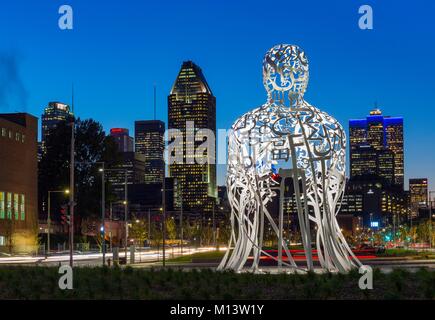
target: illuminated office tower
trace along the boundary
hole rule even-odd
[[[421,178],[419,179],[409,179],[410,206],[411,212],[411,217],[414,218],[418,217],[419,213],[419,209],[426,209],[428,206],[428,178]]]
[[[60,122],[64,122],[69,121],[74,118],[74,116],[69,106],[69,105],[59,102],[49,102],[48,106],[44,110],[44,112],[41,117],[41,124],[42,126],[41,131],[42,139],[41,148],[42,152],[45,152],[45,148],[46,140],[51,130],[55,129]]]
[[[398,186],[403,189],[404,179],[404,159],[403,152],[404,148],[403,131],[403,117],[391,117],[383,116],[379,108],[371,111],[369,116],[365,119],[355,119],[349,121],[350,149],[350,163],[351,179],[356,177],[367,176],[378,176],[384,179],[387,184]]]
[[[133,139],[129,134],[129,130],[124,128],[112,128],[110,131],[110,137],[111,135],[114,139],[118,147],[118,151],[121,152],[133,152]]]
[[[399,117],[385,118],[384,122],[385,128],[385,142],[389,149],[393,153],[394,171],[394,184],[399,185],[403,188],[404,182],[404,147],[403,124],[403,118]]]
[[[192,212],[211,212],[217,197],[216,174],[216,167],[215,163],[216,155],[215,137],[216,129],[216,100],[200,68],[191,61],[184,61],[168,98],[168,129],[179,129],[183,134],[184,138],[182,144],[182,163],[171,163],[175,154],[169,154],[169,176],[177,179],[180,186],[183,200],[183,207]],[[210,129],[214,134],[213,141],[206,138],[192,139],[193,134],[202,134],[200,129]],[[209,145],[207,151],[194,155],[200,145],[205,143]]]
[[[162,184],[164,173],[164,161],[163,157],[164,151],[164,141],[165,123],[159,120],[147,120],[143,121],[135,121],[135,152],[143,156],[145,160],[145,166],[144,173],[145,171],[144,183],[147,184],[156,184],[154,183]]]

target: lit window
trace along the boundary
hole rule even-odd
[[[5,246],[6,244],[6,240],[5,236],[0,236],[0,246]]]
[[[12,195],[11,193],[7,193],[7,197],[6,208],[7,218],[10,219],[12,218]]]
[[[1,136],[4,137],[6,136],[6,128],[1,128]]]
[[[14,219],[17,220],[19,219],[19,196],[18,194],[14,194]]]
[[[21,220],[24,221],[25,219],[25,197],[22,193],[20,196],[20,212]]]
[[[0,219],[4,219],[5,217],[5,194],[4,192],[0,192]]]

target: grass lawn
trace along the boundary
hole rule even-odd
[[[201,262],[201,260],[207,261],[212,260],[218,260],[222,259],[225,253],[225,251],[207,251],[209,252],[204,252],[196,253],[189,255],[180,256],[172,259],[169,259],[168,262],[179,263],[190,263],[194,260],[196,262]]]
[[[431,252],[423,251],[418,251],[407,249],[397,249],[393,248],[395,249],[388,249],[383,253],[377,255],[384,257],[411,257],[415,259],[435,259],[435,253]]]
[[[237,274],[230,272],[216,272],[209,269],[186,271],[177,270],[169,268],[165,270],[99,267],[80,267],[74,269],[74,290],[59,290],[58,285],[58,269],[49,267],[1,267],[0,272],[0,299],[143,299],[147,300],[160,299],[247,299],[251,300],[260,299],[421,299],[435,299],[435,272],[422,269],[415,273],[397,269],[386,275],[375,269],[373,282],[374,290],[361,290],[358,286],[358,280],[360,276],[356,270],[348,274],[321,274],[291,275],[251,274],[247,273]]]

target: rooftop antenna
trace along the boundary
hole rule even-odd
[[[156,120],[156,84],[154,84],[154,120]]]
[[[72,93],[71,91],[72,95],[71,110],[71,111],[74,115],[74,85],[72,82],[72,88],[71,86]]]

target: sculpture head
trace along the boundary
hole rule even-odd
[[[283,98],[287,95],[292,100],[296,97],[302,98],[307,87],[309,78],[308,61],[303,50],[299,47],[295,45],[281,44],[273,47],[266,53],[263,62],[263,82],[269,97],[278,97]]]

